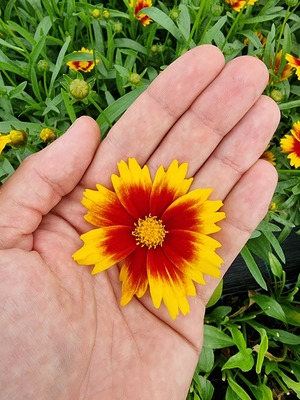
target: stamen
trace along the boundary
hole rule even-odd
[[[157,217],[150,214],[143,219],[139,218],[138,222],[135,225],[135,229],[131,234],[136,237],[136,241],[138,245],[144,246],[146,245],[149,249],[153,248],[155,249],[158,245],[162,246],[162,244],[168,231],[165,230],[165,226],[162,224],[162,220],[157,219]]]

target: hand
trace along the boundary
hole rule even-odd
[[[125,399],[185,399],[201,349],[205,305],[220,281],[206,277],[207,285],[197,287],[198,296],[190,298],[191,313],[172,321],[163,305],[158,311],[152,307],[149,298],[134,299],[125,307],[119,306],[121,292],[117,266],[97,275],[90,275],[91,268],[76,265],[71,256],[82,244],[78,235],[91,228],[82,218],[86,211],[80,203],[84,188],[94,188],[97,182],[109,187],[111,174],[117,172],[117,162],[134,156],[140,164],[146,163],[153,173],[162,163],[166,168],[173,159],[189,163],[189,175],[194,177],[193,188],[209,186],[214,189],[212,198],[223,200],[227,218],[218,224],[223,228],[214,236],[223,246],[217,251],[224,261],[222,268],[224,274],[267,211],[277,180],[276,170],[268,162],[258,159],[265,149],[279,121],[279,110],[270,98],[261,95],[268,80],[268,72],[263,63],[252,57],[239,57],[225,65],[223,55],[216,47],[206,45],[192,49],[166,69],[135,102],[115,125],[100,146],[98,126],[92,119],[83,116],[58,140],[40,152],[26,159],[17,171],[1,188],[0,199],[0,302],[1,306],[0,323],[0,399],[112,400]]]

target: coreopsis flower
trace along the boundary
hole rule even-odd
[[[250,1],[244,0],[225,0],[225,2],[229,4],[235,11],[240,12],[242,8],[246,5],[246,6],[250,5],[254,5],[258,0],[248,0]]]
[[[292,67],[287,63],[284,67],[280,74],[280,75],[277,80],[279,82],[280,82],[289,78],[292,74]],[[276,55],[273,64],[270,66],[273,70],[275,75],[277,75],[279,71],[279,69],[281,62],[282,54],[282,50],[280,50]],[[270,81],[271,85],[273,82],[272,78]]]
[[[289,154],[287,158],[290,160],[290,165],[296,167],[294,168],[299,168],[300,166],[300,120],[293,124],[293,128],[291,130],[291,136],[290,134],[286,134],[280,141],[280,145],[282,150],[282,153]]]
[[[266,42],[266,39],[264,35],[259,31],[255,31],[254,33],[258,38],[262,46],[265,46]],[[249,39],[247,38],[244,39],[244,44],[248,46],[249,44]]]
[[[148,24],[153,21],[147,15],[143,13],[139,13],[141,9],[142,10],[144,8],[152,7],[152,0],[130,0],[129,7],[134,10],[133,13],[135,18],[139,20],[142,24],[144,26],[148,25]]]
[[[269,162],[274,166],[276,165],[275,159],[276,160],[274,153],[272,151],[266,150],[261,156],[260,158]]]
[[[26,144],[27,138],[26,132],[23,130],[16,130],[12,129],[7,135],[0,134],[0,155],[8,143],[9,144],[10,144],[17,147],[20,147]]]
[[[293,56],[287,53],[285,57],[288,62],[288,66],[289,65],[291,69],[296,69],[296,74],[299,80],[300,80],[300,59]]]
[[[95,67],[95,63],[94,60],[84,61],[78,61],[74,60],[74,61],[67,62],[67,67],[68,65],[70,69],[78,71],[80,70],[84,72],[90,72]],[[80,51],[74,51],[73,53],[83,52],[93,54],[93,50],[89,50],[82,47]],[[96,65],[99,61],[98,58],[97,60],[96,58]]]
[[[4,135],[0,134],[0,155],[4,149],[5,148],[7,144],[11,143],[11,140],[9,135]]]
[[[196,296],[196,291],[193,281],[205,285],[204,274],[219,278],[222,258],[215,251],[221,244],[209,235],[220,230],[216,223],[225,217],[225,213],[218,211],[222,204],[221,200],[207,200],[213,189],[198,189],[188,192],[193,179],[186,179],[188,163],[179,164],[174,160],[166,171],[159,166],[153,181],[147,166],[141,167],[134,158],[130,158],[127,163],[122,161],[118,164],[119,174],[110,176],[114,190],[110,190],[99,184],[96,185],[97,190],[85,190],[82,203],[88,210],[85,220],[97,227],[80,236],[84,243],[83,247],[73,254],[73,258],[81,265],[94,265],[93,274],[99,273],[106,270],[115,264],[120,263],[120,279],[122,283],[121,305],[127,305],[134,296],[140,298],[149,290],[154,307],[159,308],[163,300],[172,318],[176,318],[180,310],[184,315],[190,311],[187,296]]]
[[[26,144],[27,138],[26,132],[23,130],[14,130],[14,129],[10,131],[9,135],[11,142],[12,145],[18,147],[20,147]]]

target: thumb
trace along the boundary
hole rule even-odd
[[[27,158],[16,171],[5,183],[0,190],[0,249],[15,247],[32,250],[32,234],[41,222],[42,216],[46,214],[67,194],[77,185],[93,158],[94,154],[98,147],[100,138],[99,129],[95,121],[88,117],[81,117],[73,124],[67,132],[45,149]]]

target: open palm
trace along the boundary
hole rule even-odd
[[[91,228],[83,218],[85,211],[80,202],[84,188],[95,188],[96,182],[111,187],[110,176],[117,171],[117,162],[134,156],[141,165],[147,163],[153,174],[159,165],[168,166],[173,159],[189,163],[189,176],[194,176],[193,188],[208,186],[214,188],[212,199],[222,199],[227,217],[220,224],[222,230],[213,236],[223,245],[218,252],[224,260],[222,274],[226,271],[266,212],[276,184],[276,171],[270,164],[259,159],[278,124],[279,114],[276,104],[269,98],[261,95],[268,79],[268,72],[260,61],[251,57],[240,57],[225,65],[223,56],[217,48],[204,45],[191,50],[167,68],[134,103],[112,129],[100,146],[98,125],[89,117],[82,117],[58,140],[39,153],[29,157],[3,186],[0,193],[0,302],[1,306],[0,323],[0,399],[108,400],[131,399],[185,399],[201,349],[205,305],[218,283],[216,279],[206,278],[207,285],[197,287],[197,296],[190,298],[191,313],[172,320],[164,306],[157,310],[152,305],[149,294],[140,300],[135,298],[125,307],[120,307],[121,288],[118,265],[99,275],[92,276],[90,267],[78,266],[70,257],[82,244],[78,235]]]

